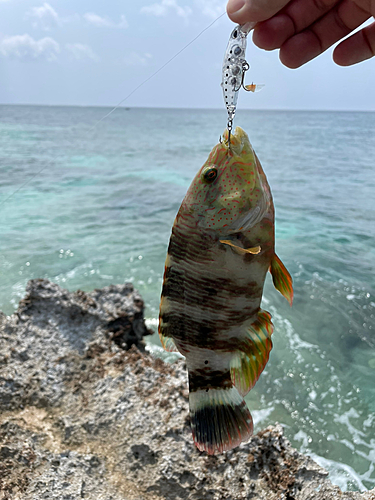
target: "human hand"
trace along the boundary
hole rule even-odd
[[[280,61],[289,68],[297,68],[319,55],[335,43],[345,37],[367,20],[375,15],[375,0],[228,0],[227,12],[230,19],[239,24],[243,24],[247,22],[257,22],[253,36],[253,41],[257,46],[266,50],[272,50],[280,48]],[[338,65],[345,66],[354,64],[375,56],[375,21],[373,23],[359,31],[340,43],[333,52],[333,59]]]

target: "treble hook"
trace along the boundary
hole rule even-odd
[[[251,91],[244,85],[245,72],[249,70],[250,69],[250,65],[249,64],[245,59],[242,63],[242,75],[240,85],[239,84],[238,88],[234,88],[234,92],[237,92],[242,88],[247,91]]]

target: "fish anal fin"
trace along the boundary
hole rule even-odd
[[[243,248],[236,245],[231,241],[229,240],[220,240],[219,239],[220,243],[228,245],[232,247],[234,251],[235,251],[240,254],[243,254],[248,253],[256,255],[260,253],[261,251],[261,247],[259,246],[248,248]]]
[[[269,269],[272,276],[273,283],[275,287],[289,302],[292,307],[294,291],[293,293],[292,277],[278,256],[275,253],[272,259],[270,267]]]
[[[231,379],[240,394],[244,396],[252,389],[266,365],[268,361],[270,352],[272,348],[271,336],[273,331],[273,325],[271,320],[271,316],[267,311],[259,310],[257,319],[248,329],[245,340],[241,343],[240,350],[234,356],[231,363]]]

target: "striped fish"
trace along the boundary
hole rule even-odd
[[[273,327],[270,314],[260,308],[266,272],[270,269],[275,287],[292,303],[293,293],[291,276],[275,253],[274,246],[274,209],[270,189],[265,175],[245,132],[238,126],[228,142],[228,130],[224,134],[224,140],[216,145],[194,179],[181,205],[173,226],[166,260],[159,319],[159,334],[164,350],[178,351],[185,356],[189,378],[189,401],[191,424],[194,441],[199,450],[212,454],[231,449],[250,438],[253,431],[252,417],[243,398],[256,383],[268,360],[272,346],[271,337]]]

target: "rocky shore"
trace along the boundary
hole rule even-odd
[[[151,333],[144,324],[142,299],[131,284],[115,285],[88,293],[80,291],[71,293],[46,280],[34,280],[29,282],[25,297],[20,303],[16,313],[8,317],[0,313],[0,500],[76,500],[81,499],[104,500],[225,500],[249,499],[286,500],[375,499],[375,491],[362,493],[343,493],[330,482],[325,471],[309,458],[296,451],[286,439],[280,426],[269,427],[235,450],[212,458],[200,452],[193,445],[188,418],[188,395],[186,374],[182,360],[170,365],[148,356],[142,338]]]

